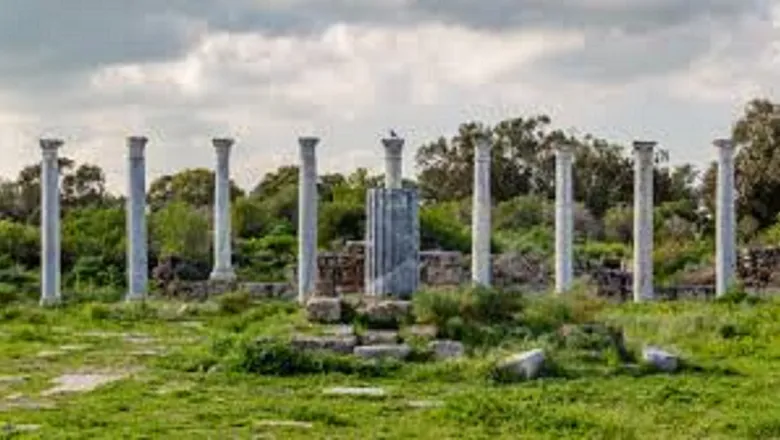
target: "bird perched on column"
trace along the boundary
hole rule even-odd
[[[398,138],[398,136],[396,132],[392,129],[390,129],[389,132],[391,138]]]

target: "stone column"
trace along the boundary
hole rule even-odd
[[[397,189],[373,188],[368,190],[366,206],[365,263],[365,293],[369,296],[390,297],[409,299],[418,289],[420,275],[419,256],[419,228],[418,195],[416,189]]]
[[[41,293],[40,304],[44,306],[57,305],[61,300],[60,246],[60,201],[58,151],[63,144],[63,140],[55,139],[40,139],[40,146],[42,151],[41,174],[41,275]]]
[[[400,138],[393,137],[382,139],[382,143],[385,149],[385,188],[390,189],[398,189],[402,188],[402,154],[404,143],[404,139]]]
[[[128,241],[127,260],[128,291],[126,296],[126,300],[141,300],[146,297],[148,281],[146,204],[146,187],[144,150],[148,139],[144,137],[131,137],[127,139],[128,151],[128,195],[126,203],[127,241]]]
[[[638,141],[633,143],[635,163],[634,202],[634,251],[633,290],[635,303],[654,299],[653,272],[653,197],[654,149],[656,142]]]
[[[215,183],[214,200],[214,267],[209,279],[216,281],[233,281],[236,277],[232,265],[231,230],[230,185],[230,174],[229,159],[234,140],[229,138],[216,138],[212,140],[216,153]]]
[[[556,188],[555,211],[555,287],[556,293],[563,293],[571,290],[573,278],[573,203],[572,170],[573,153],[571,145],[562,143],[556,146]]]
[[[299,141],[300,153],[298,210],[298,299],[302,304],[315,293],[318,268],[317,267],[317,225],[318,207],[316,147],[320,140],[315,137],[301,137]]]
[[[475,285],[490,286],[491,282],[491,146],[491,139],[485,136],[481,136],[476,139],[474,155],[474,181],[472,215],[472,237],[471,264],[472,280]]]
[[[719,139],[714,141],[714,145],[718,148],[719,157],[718,164],[717,190],[716,239],[716,295],[721,296],[726,294],[731,284],[734,280],[736,263],[736,227],[734,169],[734,156],[735,146],[731,139]]]

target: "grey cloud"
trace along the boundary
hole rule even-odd
[[[0,18],[0,84],[7,89],[28,90],[75,86],[81,74],[102,66],[120,63],[160,61],[181,57],[194,47],[209,31],[251,32],[273,35],[316,33],[336,22],[409,26],[432,21],[457,24],[481,30],[499,31],[536,28],[577,29],[585,33],[588,44],[580,50],[549,61],[549,67],[586,78],[603,76],[604,69],[614,77],[629,76],[639,70],[647,72],[680,67],[707,49],[707,38],[713,29],[701,28],[702,34],[670,42],[669,48],[650,42],[648,47],[657,51],[651,53],[638,46],[604,37],[606,31],[618,29],[629,35],[643,34],[654,35],[710,19],[725,26],[746,16],[769,17],[769,0],[383,0],[140,0],[128,1],[84,0],[53,1],[47,0],[4,0]],[[659,57],[659,64],[641,58],[641,54]],[[655,41],[666,41],[661,35]]]

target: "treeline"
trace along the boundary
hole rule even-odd
[[[553,248],[554,144],[563,140],[576,144],[574,173],[576,252],[591,258],[628,256],[632,233],[633,159],[628,148],[592,136],[574,137],[554,128],[549,117],[541,115],[506,120],[492,127],[471,121],[460,126],[457,135],[421,145],[417,152],[418,180],[405,183],[419,188],[423,203],[420,211],[422,248],[468,251],[470,247],[470,220],[474,142],[477,135],[484,132],[494,137],[492,178],[494,245],[497,251],[521,251],[550,256]],[[124,288],[126,248],[124,198],[106,191],[104,173],[99,167],[63,158],[60,162],[61,173],[63,280],[67,292]],[[659,283],[672,282],[694,269],[710,265],[713,252],[716,163],[701,169],[689,164],[671,166],[667,152],[658,148],[655,168],[656,276]],[[211,232],[214,176],[210,169],[190,169],[154,179],[148,192],[150,240],[150,271],[162,264],[175,267],[176,276],[182,279],[206,279],[211,268]],[[297,166],[284,166],[264,176],[251,190],[231,184],[235,263],[240,277],[251,280],[281,280],[296,257]],[[780,202],[780,105],[767,100],[749,101],[743,114],[730,129],[739,148],[736,161],[740,239],[744,242],[780,243],[780,228],[777,224]],[[0,180],[0,294],[37,293],[40,252],[40,165],[29,165],[14,179]],[[337,249],[347,241],[363,239],[365,189],[381,184],[382,177],[359,168],[350,174],[321,174],[319,181],[319,246],[324,249]]]

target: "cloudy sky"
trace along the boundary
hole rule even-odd
[[[754,97],[780,98],[780,0],[133,0],[3,0],[0,32],[0,175],[13,177],[22,165],[39,160],[38,137],[55,136],[66,139],[63,155],[103,166],[113,190],[125,190],[125,137],[134,133],[149,136],[148,167],[150,178],[186,167],[213,166],[212,136],[234,136],[233,172],[238,183],[247,187],[276,166],[297,161],[297,136],[315,134],[324,138],[319,150],[320,171],[345,171],[357,166],[381,166],[379,139],[391,126],[407,137],[407,173],[413,173],[413,152],[422,142],[453,133],[460,122],[476,119],[492,123],[513,116],[547,113],[557,125],[627,143],[636,138],[654,139],[671,151],[673,161],[706,162],[714,157],[711,139],[726,134],[747,101]]]

